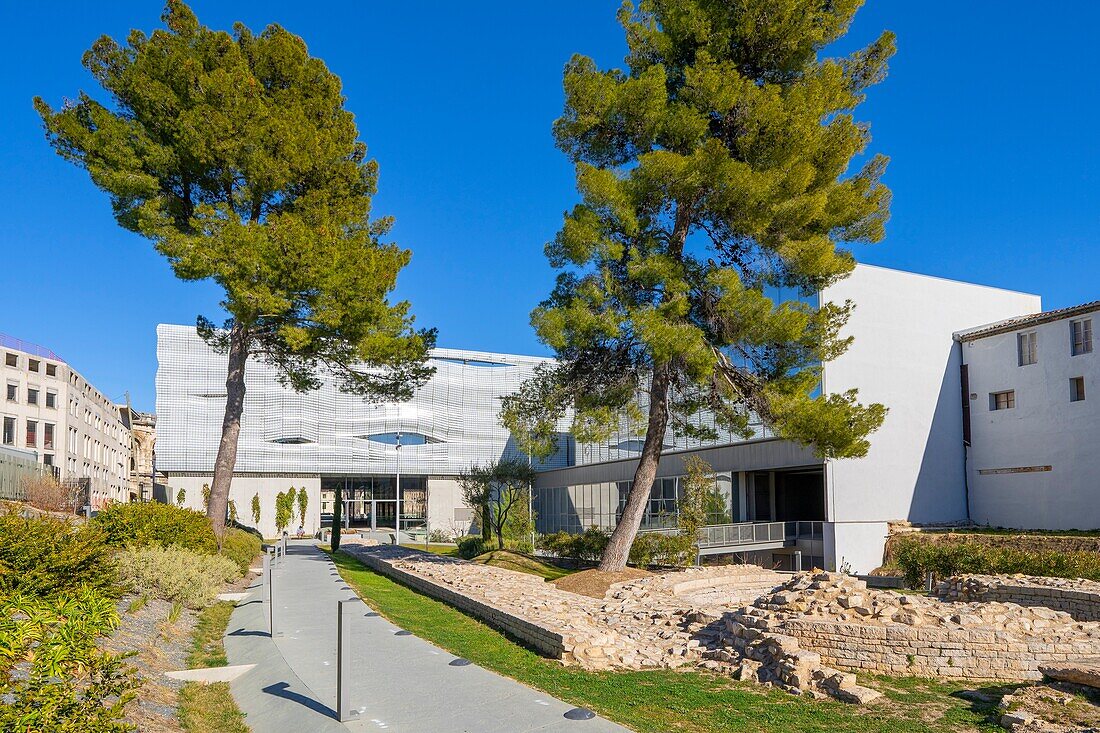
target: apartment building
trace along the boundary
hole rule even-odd
[[[119,408],[55,353],[44,347],[0,334],[0,380],[5,390],[0,409],[2,424],[1,445],[31,453],[39,463],[53,467],[62,481],[81,484],[86,488],[89,504],[99,507],[110,501],[127,501],[132,499],[129,492],[130,434],[122,420]]]
[[[967,449],[966,462],[970,516],[977,523],[1004,527],[1059,530],[1100,528],[1100,359],[1095,342],[1094,326],[1100,323],[1100,300],[1078,306],[1005,320],[956,333],[961,348],[963,367],[963,436]]]

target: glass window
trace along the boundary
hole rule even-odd
[[[1092,352],[1092,318],[1073,321],[1071,321],[1072,347],[1072,355],[1078,355]]]
[[[1083,401],[1085,398],[1085,381],[1083,376],[1070,378],[1071,395],[1070,399],[1074,402],[1079,401]]]
[[[6,353],[5,362],[7,366],[12,367],[18,367],[18,355],[13,353]]]
[[[34,372],[40,372],[40,361],[36,359],[28,359],[28,370]]]
[[[1014,390],[999,392],[990,394],[990,410],[996,410],[1014,409],[1015,405],[1015,397]]]
[[[48,466],[54,466],[54,456],[51,454],[44,454],[43,459],[43,463]]]
[[[57,364],[46,363],[46,375],[52,377],[57,377]]]
[[[26,447],[37,447],[37,421],[28,420],[26,423]]]
[[[1018,362],[1019,366],[1031,365],[1037,363],[1037,332],[1031,332],[1018,334]]]
[[[48,423],[43,423],[43,448],[51,451],[54,447],[54,435],[55,425]]]
[[[33,405],[37,405],[39,401],[39,390],[36,388],[32,388],[28,387],[27,394],[27,404]]]
[[[56,408],[57,404],[57,395],[53,392],[47,391],[45,397],[45,406],[48,408]]]
[[[4,416],[3,421],[3,434],[2,436],[3,444],[8,445],[14,445],[15,441],[16,423],[16,418]]]
[[[8,401],[13,402],[18,402],[18,384],[12,384],[8,383],[7,388],[6,397]]]

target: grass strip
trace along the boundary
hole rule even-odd
[[[565,701],[592,710],[639,733],[742,733],[789,733],[793,730],[808,733],[889,733],[981,731],[1000,731],[993,718],[996,696],[1004,691],[1001,687],[984,689],[987,700],[976,703],[958,696],[964,685],[909,678],[872,677],[863,680],[885,693],[885,698],[870,706],[860,707],[832,701],[815,701],[697,670],[662,670],[631,672],[591,672],[564,666],[540,656],[479,621],[373,571],[349,555],[339,551],[332,557],[345,581],[375,610],[392,622],[454,654]]]
[[[229,684],[224,682],[206,684],[190,682],[180,689],[177,710],[178,718],[182,728],[189,733],[246,733],[251,729],[244,723],[245,717],[233,699]],[[221,601],[206,608],[201,612],[192,635],[192,644],[188,659],[188,668],[226,667],[227,661],[223,638],[235,604],[227,601]]]

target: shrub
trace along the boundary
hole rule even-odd
[[[28,503],[37,508],[48,511],[76,513],[83,504],[83,492],[79,487],[63,484],[51,474],[43,474],[22,478],[22,484]]]
[[[97,648],[97,639],[117,627],[118,617],[113,600],[89,587],[74,594],[48,598],[17,594],[0,596],[0,700],[0,731],[87,731],[91,733],[120,733],[134,729],[122,720],[124,707],[134,697],[140,681],[135,671],[124,664],[124,656],[106,653]]]
[[[431,530],[428,534],[428,541],[432,543],[454,543],[454,536],[444,530],[438,528]]]
[[[228,528],[222,542],[221,554],[235,563],[238,567],[242,575],[248,572],[253,560],[260,554],[262,547],[261,539],[249,531],[236,528]]]
[[[575,534],[562,531],[539,536],[537,543],[539,548],[561,558],[568,558],[586,562],[595,562],[599,560],[609,540],[609,533],[594,526],[579,534]]]
[[[457,553],[460,558],[471,559],[491,550],[496,549],[493,542],[487,541],[480,536],[469,536],[459,540]]]
[[[208,554],[217,553],[217,542],[209,521],[203,513],[171,505],[151,502],[118,504],[113,505],[93,518],[92,524],[100,528],[106,533],[108,543],[117,546],[177,546]]]
[[[26,518],[11,512],[0,515],[0,592],[21,593],[38,597],[50,597],[88,587],[107,595],[113,595],[117,578],[104,533],[96,527],[87,525],[75,527],[62,520],[45,515]]]
[[[120,552],[117,558],[120,578],[124,585],[135,592],[154,595],[162,599],[181,603],[191,608],[202,608],[212,603],[225,584],[234,581],[241,575],[237,563],[226,557],[202,554],[180,547],[162,547],[151,545],[144,547],[129,547]]]
[[[927,573],[931,571],[938,579],[963,574],[1016,574],[1100,580],[1100,554],[1086,551],[1059,552],[1049,551],[1030,551],[1007,547],[991,547],[972,542],[924,542],[917,538],[898,539],[894,548],[895,563],[901,568],[910,587],[921,587]]]

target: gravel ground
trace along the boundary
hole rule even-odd
[[[128,660],[144,680],[136,699],[127,708],[126,720],[137,726],[142,733],[174,733],[182,730],[176,718],[178,690],[185,683],[164,677],[164,672],[186,668],[186,663],[191,644],[191,634],[197,619],[196,612],[184,609],[173,622],[169,622],[172,603],[152,598],[140,609],[132,612],[127,610],[136,597],[129,595],[119,601],[120,626],[103,646],[115,653],[130,651],[137,653]]]

